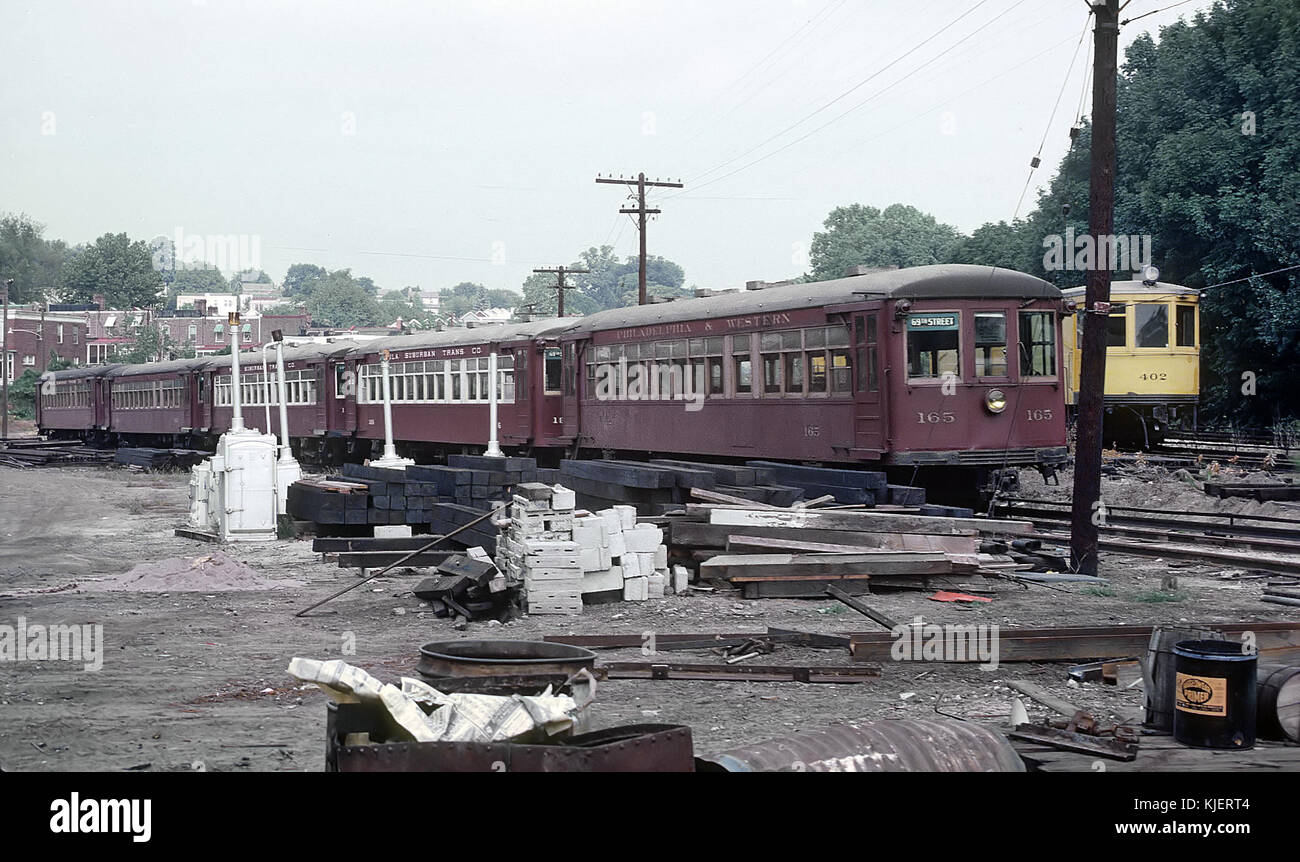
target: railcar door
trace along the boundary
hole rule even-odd
[[[580,432],[579,369],[584,368],[586,341],[569,341],[564,344],[562,349],[548,348],[546,356],[548,364],[546,389],[548,396],[559,395],[560,423],[554,436],[570,441],[576,439]],[[551,363],[563,366],[558,381],[552,383]]]
[[[333,364],[333,377],[331,389],[332,402],[332,415],[329,430],[341,432],[349,436],[356,430],[357,374],[355,361],[341,360]]]
[[[885,408],[883,395],[884,377],[882,362],[881,327],[882,314],[880,303],[853,314],[854,349],[856,353],[855,416],[854,454],[860,457],[880,457],[885,452]]]
[[[514,358],[513,376],[514,394],[513,423],[509,426],[503,426],[503,437],[509,435],[528,442],[532,437],[532,404],[530,399],[531,389],[529,375],[529,349],[531,343],[514,347],[511,352]]]
[[[315,377],[315,402],[312,408],[312,414],[311,435],[316,436],[324,436],[329,428],[329,405],[330,395],[327,385],[327,365],[323,362],[314,366],[313,370]]]

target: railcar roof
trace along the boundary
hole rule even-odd
[[[107,376],[112,378],[136,376],[174,372],[192,371],[202,367],[206,360],[202,358],[185,359],[151,363],[131,364],[125,364],[118,366]]]
[[[891,299],[974,298],[1060,299],[1061,291],[1049,282],[1027,274],[1003,268],[958,264],[945,264],[883,271],[831,280],[788,285],[602,311],[577,320],[564,333],[570,335],[625,327],[644,326],[730,316],[796,310],[856,302],[869,298]]]
[[[57,380],[67,380],[98,377],[103,376],[121,367],[121,363],[113,363],[109,364],[80,366],[72,368],[46,372],[41,379],[52,377]]]
[[[384,350],[402,350],[445,347],[473,344],[482,344],[545,336],[553,331],[557,334],[571,321],[558,318],[546,318],[523,323],[481,325],[471,328],[457,328],[440,331],[432,331],[385,337],[363,342],[350,351],[351,355],[358,357],[377,354]]]
[[[341,339],[336,341],[321,343],[306,343],[284,346],[285,361],[291,361],[328,357],[345,353],[363,342],[350,339]],[[230,367],[230,354],[221,355],[213,354],[202,357],[204,370],[219,370]],[[259,347],[255,350],[240,352],[240,366],[261,366],[263,350]],[[274,364],[276,360],[274,352],[268,351],[266,357],[268,364]]]
[[[1146,295],[1166,295],[1195,296],[1200,294],[1197,289],[1181,285],[1163,282],[1157,282],[1153,285],[1149,285],[1140,280],[1128,280],[1124,281],[1112,281],[1110,288],[1112,296],[1119,294]],[[1070,298],[1079,298],[1085,295],[1086,286],[1063,289],[1063,295]]]

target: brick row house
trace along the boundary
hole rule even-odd
[[[3,372],[11,383],[29,369],[42,373],[48,366],[52,355],[77,365],[85,362],[85,346],[87,339],[87,322],[81,315],[51,311],[42,312],[39,307],[10,305],[4,324],[5,334]]]

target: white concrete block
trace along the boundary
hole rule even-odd
[[[623,588],[624,582],[621,567],[611,567],[600,571],[585,573],[582,580],[582,593],[604,592]]]
[[[607,546],[612,557],[623,557],[627,552],[626,544],[624,538],[626,534],[621,531],[613,534],[608,537]]]
[[[644,577],[634,577],[624,579],[624,601],[645,601],[648,597],[648,580]]]
[[[684,566],[676,565],[672,567],[671,576],[672,589],[675,594],[682,594],[688,589],[690,581],[690,575],[689,570]]]
[[[374,538],[409,538],[413,535],[410,525],[376,525],[374,528]]]
[[[636,553],[637,561],[637,566],[641,575],[648,576],[656,570],[655,559],[655,554],[652,552],[648,553]]]
[[[668,565],[668,559],[667,546],[660,544],[655,550],[655,569],[667,569]]]
[[[519,543],[520,549],[524,554],[545,553],[577,553],[579,549],[579,544],[571,540],[536,538],[527,538]]]
[[[623,534],[628,552],[645,553],[653,553],[658,545],[663,543],[663,530],[655,525],[644,524],[638,526],[634,529]]]
[[[614,505],[613,510],[618,513],[623,530],[630,530],[635,528],[637,523],[637,516],[636,507],[629,505]]]
[[[628,554],[620,558],[624,576],[625,579],[637,577],[642,575],[638,556],[634,554]]]
[[[659,573],[645,578],[647,585],[647,598],[665,598],[665,577]]]
[[[614,534],[622,531],[622,522],[619,514],[615,509],[608,509],[600,510],[597,514],[604,519],[609,534]]]
[[[554,485],[551,503],[552,510],[558,512],[572,511],[575,507],[576,503],[576,494],[573,490],[566,488],[561,485]]]

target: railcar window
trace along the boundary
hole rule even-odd
[[[1135,309],[1136,347],[1143,348],[1169,348],[1168,304],[1164,303],[1137,303]]]
[[[544,355],[544,395],[562,395],[562,354],[559,348],[547,348]]]
[[[975,327],[975,350],[976,376],[982,377],[1007,376],[1006,335],[1006,312],[977,312],[974,317]]]
[[[706,395],[715,396],[724,394],[723,364],[724,342],[723,337],[691,338],[688,345],[692,378],[691,380],[692,392],[696,392],[702,383]]]
[[[1176,345],[1180,347],[1196,347],[1195,305],[1177,304],[1176,309]]]
[[[1111,312],[1107,318],[1107,347],[1127,347],[1127,316],[1123,305],[1113,306]]]
[[[959,315],[952,312],[942,313],[919,313],[908,316],[906,328],[909,378],[937,378],[949,373],[960,376],[959,345]]]
[[[732,348],[734,380],[734,390],[736,394],[751,394],[753,385],[751,353],[752,347],[752,336],[746,335],[744,336],[732,336]]]
[[[1051,312],[1021,311],[1019,317],[1020,372],[1022,376],[1054,376],[1056,372],[1054,314]]]

